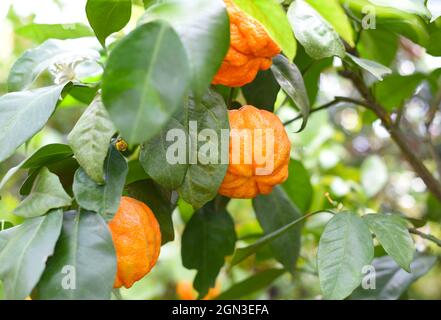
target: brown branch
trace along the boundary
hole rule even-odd
[[[439,239],[432,235],[424,233],[414,228],[410,228],[409,231],[411,233],[417,235],[422,238],[432,242],[436,244],[440,247],[441,247],[441,239]]]

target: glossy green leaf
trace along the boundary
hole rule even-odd
[[[373,214],[363,215],[363,218],[368,225],[371,231],[375,234],[376,238],[380,243],[388,254],[406,271],[410,272],[410,265],[413,259],[415,249],[413,240],[409,233],[407,222],[401,217],[397,215]]]
[[[9,92],[25,90],[30,88],[38,77],[51,66],[56,63],[67,64],[77,61],[81,58],[87,61],[98,61],[100,58],[99,52],[96,50],[99,45],[95,40],[88,38],[78,39],[60,40],[52,39],[48,40],[36,48],[28,50],[20,57],[16,61],[12,67],[8,79],[8,88]]]
[[[186,99],[183,112],[179,113],[165,128],[160,134],[149,142],[143,145],[140,156],[140,161],[149,176],[159,184],[171,190],[177,190],[182,198],[187,202],[198,208],[214,198],[227,170],[227,161],[222,161],[221,157],[228,154],[228,140],[221,144],[222,135],[228,132],[229,127],[227,110],[223,98],[213,90],[209,90],[198,103],[192,95]],[[211,148],[211,144],[204,139],[208,138],[202,134],[204,129],[210,129],[215,133],[219,143],[218,145],[212,144],[214,150],[205,150],[203,146]]]
[[[289,165],[289,173],[288,178],[282,186],[284,190],[290,199],[301,211],[301,212],[306,213],[310,207],[312,201],[313,193],[313,188],[310,180],[310,176],[308,172],[301,162],[297,160],[291,159]]]
[[[18,165],[10,169],[3,178],[0,183],[0,192],[12,176],[21,169],[37,169],[43,166],[48,165],[53,163],[70,157],[73,155],[73,151],[71,149],[68,145],[60,144],[50,144],[40,148],[27,158]]]
[[[236,235],[234,227],[234,222],[227,211],[216,207],[213,200],[197,211],[195,213],[187,224],[182,237],[182,259],[184,267],[198,271],[193,284],[194,288],[199,292],[199,296],[202,297],[208,293],[209,288],[215,286],[217,275],[225,262],[225,258],[233,253],[236,240]]]
[[[361,166],[361,183],[363,188],[365,192],[368,197],[372,197],[379,193],[386,185],[388,182],[388,171],[386,165],[382,159],[378,155],[370,156],[364,160]]]
[[[34,186],[30,193],[14,210],[14,214],[26,218],[31,218],[43,215],[52,209],[55,209],[70,206],[73,201],[63,188],[57,175],[53,174],[46,168],[42,168],[39,173],[35,181]]]
[[[365,289],[361,286],[354,291],[349,299],[362,300],[397,300],[406,292],[410,285],[429,272],[436,263],[436,257],[422,254],[416,254],[411,266],[411,274],[402,269],[391,257],[385,256],[374,260],[372,265],[375,269],[375,289]]]
[[[61,24],[39,24],[34,23],[25,25],[15,29],[16,33],[21,36],[31,40],[37,43],[41,43],[47,40],[52,39],[58,39],[62,40],[93,36],[93,31],[87,26],[81,23]]]
[[[78,121],[68,137],[68,141],[74,151],[75,157],[88,176],[101,185],[104,181],[104,161],[108,152],[108,148],[111,138],[116,132],[113,124],[105,108],[102,104],[101,97],[97,96],[90,106],[86,110]]]
[[[432,17],[425,5],[424,0],[402,0],[398,1],[394,0],[369,0],[373,5],[388,7],[400,10],[408,13],[417,14],[427,18]]]
[[[61,230],[63,214],[61,210],[56,210],[45,216],[29,219],[19,226],[9,229],[0,233],[1,239],[3,232],[8,232],[8,240],[0,252],[0,278],[3,282],[5,298],[7,299],[22,300],[29,296],[32,290],[39,280],[45,268],[46,259],[53,254],[55,246]]]
[[[86,12],[88,20],[102,46],[105,47],[105,40],[109,35],[122,29],[130,21],[132,6],[131,0],[88,0],[86,6]]]
[[[294,36],[290,31],[289,24],[285,12],[279,3],[275,0],[234,0],[234,3],[238,5],[241,9],[260,22],[266,29],[270,35],[281,48],[286,56],[292,61],[296,54],[296,42]]]
[[[126,187],[126,194],[131,197],[143,202],[151,209],[158,221],[160,226],[162,244],[169,242],[174,240],[174,230],[172,218],[172,213],[176,206],[175,202],[173,198],[172,192],[166,190],[152,181],[153,180],[144,180],[142,181],[138,181],[131,184]]]
[[[321,59],[334,56],[344,57],[345,53],[345,47],[336,31],[333,28],[318,12],[303,0],[297,0],[291,4],[288,11],[288,17],[289,21],[298,41],[302,44],[308,54],[315,59]]]
[[[351,22],[349,18],[346,14],[343,8],[340,4],[338,0],[306,0],[319,14],[329,22],[338,33],[351,47],[355,47],[354,38],[354,31]]]
[[[192,86],[192,90],[196,96],[200,97],[208,88],[213,78],[217,72],[228,50],[230,41],[229,22],[225,7],[222,0],[168,0],[149,7],[139,22],[144,23],[159,19],[163,19],[170,23],[179,36],[183,44],[190,62],[190,67]]]
[[[281,187],[276,187],[271,194],[266,196],[260,195],[253,200],[253,207],[260,225],[264,231],[266,236],[277,230],[300,218],[301,214],[298,208],[293,205]],[[295,269],[300,250],[301,225],[300,224],[269,242],[270,248],[275,257],[289,272],[293,273]]]
[[[280,86],[270,69],[265,71],[260,71],[257,75],[253,82],[242,87],[242,92],[247,102],[247,104],[252,105],[260,109],[264,109],[273,112],[275,103],[280,90]]]
[[[47,265],[34,294],[38,299],[49,300],[83,300],[110,299],[116,272],[116,257],[112,238],[107,225],[101,216],[95,213],[69,211],[64,214],[62,230],[53,255],[48,261]]]
[[[395,33],[388,31],[377,29],[369,29],[367,30],[362,30],[359,42],[357,48],[361,58],[375,61],[382,64],[386,66],[390,66],[395,58],[398,48],[398,37]]]
[[[360,217],[351,213],[346,212],[336,214],[327,224],[319,242],[317,258],[320,283],[323,295],[327,299],[344,299],[355,289],[360,285],[363,275],[362,271],[363,267],[370,264],[374,256],[374,249],[371,234],[367,226]]]
[[[392,73],[391,69],[377,62],[357,57],[350,54],[346,54],[353,62],[364,70],[368,72],[372,75],[378,80],[382,81],[384,77],[385,76]]]
[[[277,279],[287,271],[280,269],[269,269],[251,276],[244,280],[235,284],[215,298],[218,300],[231,300],[240,299],[248,296],[258,291],[266,289]]]
[[[284,91],[293,101],[300,111],[303,117],[303,122],[298,132],[302,131],[305,128],[310,111],[310,103],[301,72],[299,70],[295,64],[291,63],[288,59],[281,55],[277,55],[273,60],[273,64],[271,68],[276,80]]]
[[[412,96],[415,92],[417,87],[424,79],[424,75],[417,73],[407,76],[403,76],[395,74],[387,77],[381,82],[375,85],[374,93],[379,103],[383,105],[387,110],[392,111],[393,109],[402,107],[403,103]]]
[[[186,93],[189,80],[188,60],[183,46],[177,34],[169,25],[164,22],[155,21],[138,27],[118,43],[111,53],[103,76],[102,89],[102,99],[114,123],[121,133],[125,140],[132,144],[145,142],[157,135],[181,104]]]
[[[76,199],[80,207],[87,210],[96,212],[100,214],[108,221],[112,219],[118,208],[120,203],[120,199],[122,195],[128,168],[125,158],[111,145],[104,164],[105,184],[103,185],[99,185],[90,178],[82,168],[78,169],[75,175],[73,185],[73,191]]]
[[[0,97],[0,146],[0,163],[13,154],[15,150],[42,129],[54,111],[63,89],[65,85],[54,85],[56,86],[46,87],[30,91],[26,91],[10,93]]]

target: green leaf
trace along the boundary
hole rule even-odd
[[[63,24],[40,24],[32,23],[15,29],[15,33],[26,38],[31,40],[37,43],[41,43],[47,40],[52,39],[71,39],[84,37],[93,36],[93,31],[87,26],[81,23]]]
[[[103,102],[110,114],[111,118],[123,137],[130,144],[141,143],[149,140],[158,134],[181,104],[186,93],[189,80],[189,73],[187,57],[183,46],[176,32],[167,23],[155,21],[141,26],[137,28],[121,40],[111,52],[102,80],[102,96]]]
[[[63,89],[65,85],[63,84],[34,90],[14,93],[10,93],[0,97],[0,163],[13,154],[15,150],[42,129],[54,111]]]
[[[402,0],[398,1],[394,0],[369,0],[372,4],[380,6],[388,7],[403,11],[409,13],[413,14],[417,14],[427,18],[432,17],[429,11],[425,5],[424,0]]]
[[[170,190],[177,190],[183,199],[198,209],[215,197],[225,175],[228,165],[221,161],[221,155],[228,154],[228,142],[221,143],[220,139],[229,127],[227,110],[223,98],[213,90],[209,90],[198,102],[192,95],[186,99],[183,112],[179,113],[165,128],[160,134],[149,142],[143,145],[140,156],[140,161],[149,176],[159,184]],[[211,146],[211,142],[204,141],[205,136],[201,133],[205,129],[210,129],[215,132],[219,145],[212,145],[217,152],[212,151],[203,152],[202,146]],[[172,135],[167,139],[168,134]]]
[[[86,61],[98,61],[100,57],[99,53],[96,49],[98,43],[88,38],[80,39],[58,40],[52,39],[48,40],[36,48],[28,50],[15,62],[11,69],[8,79],[8,90],[11,92],[29,89],[37,78],[46,70],[51,66],[57,63],[66,64],[83,59]]]
[[[96,182],[100,184],[104,183],[104,169],[103,164],[108,152],[108,148],[111,138],[116,132],[107,112],[102,104],[100,96],[97,96],[90,106],[85,111],[69,135],[68,140],[74,152],[76,159],[87,174],[91,178]]]
[[[6,221],[3,219],[1,219],[0,222],[0,231],[4,231],[5,230],[13,227],[14,226],[11,222],[7,221]],[[1,249],[1,243],[0,245],[0,251]],[[1,238],[0,241],[2,241]]]
[[[242,87],[242,92],[247,102],[247,104],[252,105],[260,109],[264,109],[273,112],[275,103],[280,89],[280,85],[276,80],[271,70],[259,71],[253,82]]]
[[[354,38],[354,31],[351,22],[349,18],[340,4],[338,0],[307,0],[308,3],[323,17],[329,22],[338,33],[351,47],[355,47]]]
[[[386,66],[390,66],[395,58],[398,48],[398,36],[394,33],[387,31],[375,29],[371,29],[367,30],[362,30],[361,33],[360,40],[357,46],[361,58],[375,61],[380,63]]]
[[[46,168],[42,168],[39,172],[31,192],[14,210],[14,214],[26,218],[31,218],[43,215],[52,209],[60,208],[70,206],[73,201],[63,188],[57,175],[53,174]]]
[[[86,6],[86,12],[88,20],[102,46],[105,47],[105,41],[108,36],[124,28],[129,21],[131,16],[132,5],[131,0],[88,0]]]
[[[218,70],[228,50],[230,42],[229,22],[225,7],[222,0],[167,0],[152,6],[148,9],[140,20],[140,23],[144,23],[159,19],[165,20],[171,25],[178,34],[183,44],[190,62],[190,69],[192,81],[192,89],[195,95],[199,97],[205,93]]]
[[[410,272],[410,265],[413,259],[413,255],[415,251],[413,240],[409,233],[407,223],[403,218],[397,215],[373,214],[363,215],[363,218],[368,225],[371,231],[375,234],[377,239],[389,255],[406,271]]]
[[[377,83],[374,88],[374,93],[379,103],[383,105],[388,111],[392,111],[393,109],[402,107],[403,103],[412,96],[415,92],[417,87],[424,79],[424,75],[417,73],[407,76],[403,76],[395,74],[391,75],[387,77],[381,82]]]
[[[288,178],[282,186],[284,190],[292,202],[305,214],[310,207],[312,202],[313,192],[313,188],[311,184],[310,177],[308,172],[301,162],[297,160],[291,159],[289,165],[289,173]]]
[[[378,155],[370,156],[364,160],[361,166],[361,183],[363,188],[365,192],[368,197],[372,197],[379,193],[386,185],[388,182],[388,171],[386,165],[382,159]]]
[[[160,226],[162,244],[169,242],[174,240],[174,230],[172,218],[172,214],[176,206],[172,198],[172,193],[165,190],[151,180],[144,180],[142,181],[138,181],[131,184],[126,187],[126,194],[130,197],[134,198],[146,204],[151,209],[158,221]]]
[[[298,132],[302,131],[306,127],[307,121],[310,111],[310,103],[301,72],[299,70],[295,64],[291,63],[288,59],[281,55],[279,55],[273,58],[273,64],[271,69],[277,81],[286,94],[292,99],[300,111],[303,117],[303,122]]]
[[[21,169],[37,169],[43,166],[51,164],[70,157],[74,154],[71,149],[68,145],[60,144],[50,144],[40,148],[30,156],[18,165],[10,169],[3,178],[0,183],[0,192],[12,176]]]
[[[197,270],[197,274],[194,280],[194,288],[199,292],[199,296],[202,297],[206,295],[210,287],[214,287],[216,280],[218,274],[225,262],[225,257],[231,255],[234,250],[236,239],[236,235],[234,227],[234,222],[227,211],[216,207],[213,200],[195,213],[187,224],[182,237],[182,259],[184,267]]]
[[[348,53],[347,52],[347,56],[357,65],[368,72],[372,75],[378,80],[382,81],[384,77],[385,76],[392,73],[391,69],[377,62],[361,58],[359,58]]]
[[[432,22],[438,19],[441,15],[441,4],[439,1],[435,0],[428,0],[427,3],[427,7],[431,14],[432,18],[431,17],[431,22]]]
[[[290,201],[281,187],[276,187],[271,194],[266,196],[260,195],[253,200],[253,207],[260,225],[264,231],[266,236],[277,230],[300,218],[301,214],[298,209]],[[298,225],[291,230],[272,240],[269,245],[275,257],[289,272],[294,273],[300,249],[301,225]]]
[[[319,244],[317,257],[319,278],[323,295],[327,299],[345,299],[356,288],[360,285],[363,275],[362,271],[363,267],[370,264],[374,256],[374,250],[372,238],[368,228],[362,219],[358,215],[346,212],[337,214],[328,222],[322,235]]]
[[[149,179],[150,177],[147,175],[138,159],[135,159],[128,162],[128,171],[125,184],[128,185],[137,181]]]
[[[116,150],[114,146],[110,146],[109,151],[104,164],[105,184],[103,185],[99,185],[90,178],[82,168],[78,169],[75,175],[73,185],[73,191],[76,199],[80,207],[90,211],[96,212],[102,215],[105,219],[107,221],[111,220],[118,209],[120,202],[128,169],[127,163],[124,157]]]
[[[343,58],[345,54],[345,48],[337,33],[329,23],[316,11],[307,3],[303,0],[297,0],[291,4],[288,10],[288,17],[289,21],[298,41],[302,44],[308,54],[313,58],[319,60],[327,57],[338,56]]]
[[[269,269],[251,276],[248,278],[240,282],[235,284],[215,298],[218,300],[235,300],[243,298],[248,296],[253,293],[261,290],[266,289],[278,278],[286,272],[284,269]]]
[[[436,263],[437,259],[433,256],[429,256],[422,254],[416,254],[411,266],[411,273],[404,271],[391,257],[387,256],[375,259],[372,264],[375,269],[375,289],[363,289],[361,286],[354,291],[350,298],[350,299],[355,300],[370,299],[368,300],[397,300],[406,292],[410,285],[429,272]]]
[[[56,210],[44,216],[26,220],[23,224],[0,233],[0,238],[2,233],[7,231],[9,239],[0,252],[0,278],[3,282],[5,299],[22,300],[29,296],[29,295],[39,280],[45,268],[46,259],[53,254],[56,242],[60,234],[62,223],[62,210]]]
[[[111,235],[106,223],[97,213],[68,211],[64,214],[63,225],[60,237],[55,248],[54,255],[48,259],[46,268],[39,282],[34,295],[39,299],[48,300],[81,300],[110,299],[116,272],[116,260],[115,251]]]
[[[441,223],[441,203],[436,197],[431,194],[429,194],[427,199],[425,216],[429,221],[433,221],[439,223]]]
[[[277,0],[234,0],[235,4],[248,14],[260,22],[265,27],[269,34],[282,49],[285,55],[292,61],[295,57],[297,48],[294,36],[290,31],[289,23],[284,10]]]

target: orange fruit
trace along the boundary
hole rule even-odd
[[[219,191],[220,194],[231,198],[253,198],[260,194],[269,194],[275,185],[283,183],[288,178],[288,167],[290,159],[290,154],[291,144],[282,123],[278,117],[269,111],[258,109],[252,106],[247,105],[237,110],[230,110],[229,115],[230,129],[229,164],[227,172],[221,185]]]
[[[272,66],[272,58],[281,52],[279,46],[274,42],[260,23],[237,7],[232,0],[224,0],[230,20],[230,47],[226,56],[220,68],[212,81],[213,84],[219,84],[231,87],[240,87],[254,80],[259,70],[266,70]]]
[[[197,293],[194,289],[191,282],[187,281],[179,281],[176,285],[176,293],[179,300],[196,300],[197,298]],[[214,288],[210,288],[210,289],[208,293],[203,299],[204,300],[211,300],[217,297],[220,293],[221,288],[220,287],[220,283],[218,282]]]
[[[117,262],[117,272],[114,284],[115,289],[123,286],[129,288],[137,281],[144,277],[151,270],[158,260],[161,244],[161,236],[159,224],[150,208],[142,202],[129,197],[122,197],[119,208],[113,219],[108,223],[116,252]]]

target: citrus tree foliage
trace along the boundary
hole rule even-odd
[[[236,299],[248,297],[273,285],[281,277],[300,279],[306,272],[316,277],[323,299],[402,299],[411,285],[436,265],[435,251],[417,252],[415,241],[441,246],[441,240],[420,227],[431,225],[439,230],[441,222],[441,151],[439,141],[432,141],[433,128],[440,124],[441,74],[438,70],[406,72],[396,64],[396,57],[417,46],[434,56],[441,56],[441,10],[437,1],[319,0],[234,0],[241,9],[259,22],[281,49],[269,70],[259,72],[254,81],[240,88],[210,85],[228,51],[230,40],[229,18],[223,0],[164,0],[160,1],[88,0],[84,9],[90,26],[77,23],[68,28],[55,24],[28,24],[17,27],[16,33],[32,42],[34,46],[23,53],[11,67],[7,83],[8,92],[0,97],[0,162],[5,173],[0,182],[1,197],[11,191],[22,198],[13,210],[15,221],[0,220],[0,297],[7,299],[111,299],[116,269],[116,254],[107,224],[117,212],[121,196],[130,196],[149,205],[159,221],[163,245],[173,241],[180,244],[183,267],[196,272],[193,285],[201,299],[215,286],[223,270],[255,270],[222,290],[218,299]],[[165,160],[171,143],[167,135],[173,129],[182,129],[189,144],[202,145],[191,132],[191,121],[197,121],[199,130],[211,129],[218,135],[229,131],[228,111],[247,104],[273,112],[283,118],[293,144],[288,179],[269,194],[256,196],[247,206],[255,215],[249,225],[244,225],[234,209],[236,201],[217,195],[229,165],[224,163],[170,163]],[[330,170],[320,173],[302,158],[308,152],[323,163],[333,160],[312,150],[322,143],[310,133],[328,129],[319,119],[327,112],[336,118],[335,108],[342,105],[361,114],[364,125],[379,124],[397,147],[387,154],[366,150],[357,170],[335,163]],[[406,161],[406,167],[427,189],[427,215],[418,219],[379,202],[391,177],[384,159]],[[58,111],[70,113],[69,102],[74,101],[84,107],[81,115],[64,128],[64,143],[46,143],[25,158],[17,156],[47,128]],[[422,90],[428,96],[427,113],[414,128],[405,120],[406,104]],[[319,80],[343,81],[352,94],[324,97],[319,94]],[[75,269],[75,290],[65,289],[67,265]],[[377,271],[376,289],[366,290],[369,267]],[[26,176],[18,188],[7,189],[20,176]],[[177,218],[186,224],[183,231],[172,224]],[[338,175],[340,180],[330,182],[329,175]],[[416,128],[422,137],[409,133]],[[295,146],[301,138],[303,150]],[[352,183],[341,186],[343,179]],[[332,139],[342,141],[336,134]]]

